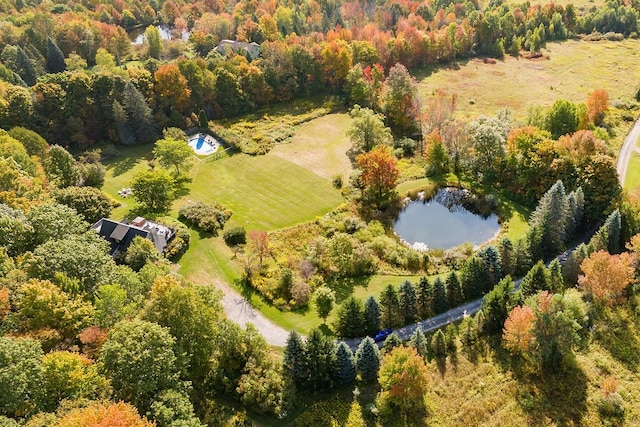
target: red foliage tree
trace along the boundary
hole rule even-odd
[[[399,172],[397,166],[397,161],[391,152],[390,147],[379,145],[369,152],[359,155],[356,159],[356,164],[362,171],[360,178],[361,183],[372,196],[375,201],[379,203],[387,201],[393,193],[399,177]]]

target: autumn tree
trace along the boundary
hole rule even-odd
[[[321,286],[317,288],[314,294],[314,301],[317,313],[319,317],[323,319],[323,322],[325,322],[330,313],[333,308],[335,301],[335,292],[326,286]]]
[[[150,26],[145,30],[144,37],[148,45],[147,53],[150,58],[159,59],[161,54],[162,46],[160,34],[158,28],[154,26]]]
[[[533,310],[527,306],[517,306],[512,309],[505,322],[502,336],[504,343],[504,347],[513,353],[520,352],[524,352],[528,351],[534,340],[533,329],[535,317]]]
[[[347,133],[352,142],[352,146],[348,152],[349,158],[354,159],[361,154],[371,151],[377,145],[391,145],[393,138],[390,129],[384,125],[382,114],[378,114],[367,108],[362,108],[357,105],[349,112],[353,121]]]
[[[174,177],[178,178],[184,173],[188,171],[192,164],[193,151],[190,146],[183,141],[170,138],[166,138],[156,141],[153,153],[155,157],[162,166],[168,168],[175,168]]]
[[[399,172],[397,166],[397,162],[390,149],[384,146],[376,146],[372,151],[359,155],[356,159],[357,168],[361,168],[362,172],[360,179],[368,194],[379,207],[387,202],[395,195],[395,189],[399,176]]]
[[[420,131],[418,119],[419,112],[417,84],[404,65],[398,63],[391,68],[388,76],[384,83],[382,95],[383,110],[386,116],[389,126],[400,135],[405,135],[409,136]]]
[[[596,90],[590,94],[587,100],[587,112],[589,120],[597,126],[601,126],[603,118],[608,109],[609,105],[609,99],[608,92],[604,90]]]
[[[253,230],[248,233],[248,247],[250,253],[258,257],[260,266],[264,265],[263,264],[264,258],[271,255],[271,246],[270,246],[268,233],[265,231]]]
[[[94,402],[87,406],[72,410],[60,418],[56,423],[56,427],[75,427],[79,426],[86,427],[99,427],[103,426],[122,427],[154,427],[155,424],[140,416],[136,408],[125,402],[111,403],[106,403]]]
[[[416,412],[420,413],[424,411],[424,396],[427,392],[428,380],[427,368],[424,360],[414,348],[401,346],[393,349],[383,357],[379,375],[379,383],[381,387],[381,391],[377,398],[378,405],[382,413],[391,416],[398,409],[406,422],[410,414]]]
[[[627,286],[633,282],[635,277],[635,270],[633,266],[633,259],[627,252],[619,255],[612,255],[605,251],[601,250],[592,254],[582,262],[581,267],[583,274],[579,276],[578,281],[579,287],[585,292],[592,297],[596,304],[610,306],[616,303],[622,297]]]
[[[191,90],[188,85],[188,81],[181,73],[177,65],[173,64],[164,64],[158,68],[154,75],[156,82],[154,86],[155,92],[166,106],[171,109],[174,109],[184,114],[190,102]]]

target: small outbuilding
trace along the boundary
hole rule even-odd
[[[233,52],[248,56],[248,59],[255,60],[260,54],[260,45],[254,42],[249,43],[236,40],[232,40],[224,39],[219,44],[214,50],[222,55],[224,55],[229,52]]]

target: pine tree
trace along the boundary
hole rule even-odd
[[[448,310],[448,305],[446,291],[445,286],[440,277],[437,277],[434,282],[433,287],[433,311],[437,314],[443,313]]]
[[[540,200],[536,209],[531,216],[530,224],[533,226],[540,226],[542,237],[543,254],[547,256],[559,253],[564,248],[564,244],[569,238],[567,231],[570,227],[568,225],[571,215],[569,202],[562,181],[557,181],[543,196]]]
[[[380,366],[380,353],[378,348],[374,341],[371,337],[365,337],[360,343],[356,352],[356,369],[363,381],[371,381],[376,379],[377,377]]]
[[[588,252],[587,247],[584,243],[581,244],[573,251],[568,255],[567,259],[562,267],[562,272],[565,284],[568,287],[576,285],[578,280],[578,277],[581,271],[580,266],[583,260],[588,257]]]
[[[493,290],[484,297],[482,308],[484,319],[483,332],[490,334],[502,331],[504,323],[507,318],[510,311],[514,305],[514,301],[516,297],[513,292],[514,290],[514,283],[509,275],[497,284]]]
[[[125,86],[123,93],[123,106],[127,114],[127,122],[129,126],[133,130],[137,143],[146,143],[153,142],[157,136],[157,126],[152,111],[144,97],[132,82],[128,82]]]
[[[403,345],[402,341],[396,333],[395,332],[388,335],[383,344],[382,349],[382,353],[385,354],[389,353],[393,348],[399,347]]]
[[[531,226],[527,232],[526,239],[527,246],[527,250],[530,256],[531,262],[536,262],[544,259],[545,257],[544,239],[543,232],[544,224],[540,225],[536,224]],[[545,217],[542,221],[546,223],[547,219]]]
[[[460,279],[464,296],[469,300],[473,300],[482,296],[485,285],[484,285],[488,280],[484,263],[478,256],[473,256],[466,261],[461,270],[461,274]]]
[[[538,261],[526,275],[522,280],[520,286],[520,290],[525,297],[527,296],[534,295],[541,291],[551,291],[549,276],[547,269],[542,261]]]
[[[313,329],[307,339],[305,349],[307,370],[309,374],[307,385],[315,390],[324,389],[333,385],[333,379],[336,375],[337,364],[336,357],[335,345],[329,337],[324,335],[320,329]]]
[[[294,330],[292,330],[287,339],[283,359],[283,372],[297,385],[302,385],[308,380],[309,376],[307,369],[307,357],[305,347],[299,334]]]
[[[46,69],[47,73],[59,73],[65,71],[66,67],[64,55],[63,53],[51,37],[47,37],[47,46]]]
[[[473,317],[467,317],[463,319],[460,325],[460,334],[462,345],[468,348],[473,347],[476,343],[478,339],[478,334],[476,326]]]
[[[413,323],[416,319],[418,314],[417,305],[417,299],[415,286],[410,281],[406,280],[400,285],[399,290],[400,308],[400,312],[403,318],[403,324],[408,324]]]
[[[549,265],[548,269],[549,277],[549,283],[552,293],[561,293],[564,289],[564,280],[562,272],[562,267],[557,257]]]
[[[487,280],[484,284],[483,293],[490,291],[500,280],[502,277],[501,261],[498,253],[493,246],[488,245],[477,254],[484,262]]]
[[[434,355],[437,360],[442,361],[446,358],[447,352],[446,337],[441,328],[432,336],[432,342],[431,346],[433,350]]]
[[[527,273],[532,266],[532,258],[529,249],[528,239],[524,238],[518,240],[515,245],[514,251],[515,265],[515,277],[521,277]]]
[[[433,289],[432,285],[429,281],[425,275],[420,280],[418,284],[417,295],[417,303],[418,315],[420,319],[425,319],[433,315]]]
[[[353,382],[356,376],[355,359],[352,350],[343,342],[341,342],[336,349],[336,379],[339,384],[349,384]]]
[[[17,49],[16,66],[17,64],[18,73],[27,85],[31,86],[35,85],[37,77],[36,70],[33,62],[22,47],[18,46]]]
[[[621,217],[618,208],[610,214],[605,222],[604,227],[606,227],[607,233],[607,249],[610,254],[619,254],[621,251]]]
[[[383,328],[393,328],[397,326],[399,322],[399,307],[400,309],[398,295],[394,286],[389,283],[382,292],[380,304],[382,314],[381,323]]]
[[[513,245],[511,241],[508,237],[504,237],[506,238],[501,239],[498,245],[497,249],[500,257],[502,270],[503,275],[507,276],[508,275],[514,276],[516,273],[516,265],[517,267],[515,252]]]
[[[569,194],[568,199],[570,214],[571,221],[569,225],[570,226],[569,233],[570,237],[574,235],[576,230],[580,229],[582,225],[583,216],[584,212],[584,194],[581,187],[578,187],[577,189]]]
[[[208,128],[209,124],[208,122],[208,118],[206,113],[202,108],[199,113],[198,118],[199,127],[202,128]]]
[[[415,348],[417,353],[421,356],[426,359],[428,355],[429,348],[428,347],[428,342],[423,332],[421,327],[417,327],[410,339],[409,344],[411,347]]]
[[[454,308],[461,304],[464,299],[463,297],[461,284],[457,274],[455,271],[451,271],[446,280],[447,300],[449,308]]]
[[[458,347],[457,346],[457,340],[458,332],[457,327],[454,323],[450,323],[446,328],[445,334],[446,342],[447,353],[452,357],[456,357]]]
[[[348,417],[343,427],[365,427],[366,425],[362,412],[362,408],[357,399],[354,399],[351,406]]]
[[[374,296],[369,296],[365,302],[364,311],[364,326],[366,334],[372,335],[376,333],[380,330],[381,322],[381,313],[380,306]]]
[[[341,337],[349,337],[349,338],[362,336],[366,334],[365,327],[365,322],[363,308],[361,301],[352,296],[351,296],[342,304],[338,312],[338,319],[335,326],[337,334]]]
[[[116,100],[114,100],[113,105],[113,110],[114,122],[117,134],[121,143],[125,145],[135,144],[136,140],[132,130],[129,126],[126,112],[120,103]]]

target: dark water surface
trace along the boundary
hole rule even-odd
[[[409,244],[423,243],[430,249],[449,249],[467,242],[478,245],[492,238],[500,229],[497,215],[493,214],[486,218],[471,212],[459,205],[455,205],[450,209],[438,202],[433,200],[427,202],[417,200],[409,202],[399,215],[394,226],[395,233],[403,240]]]

